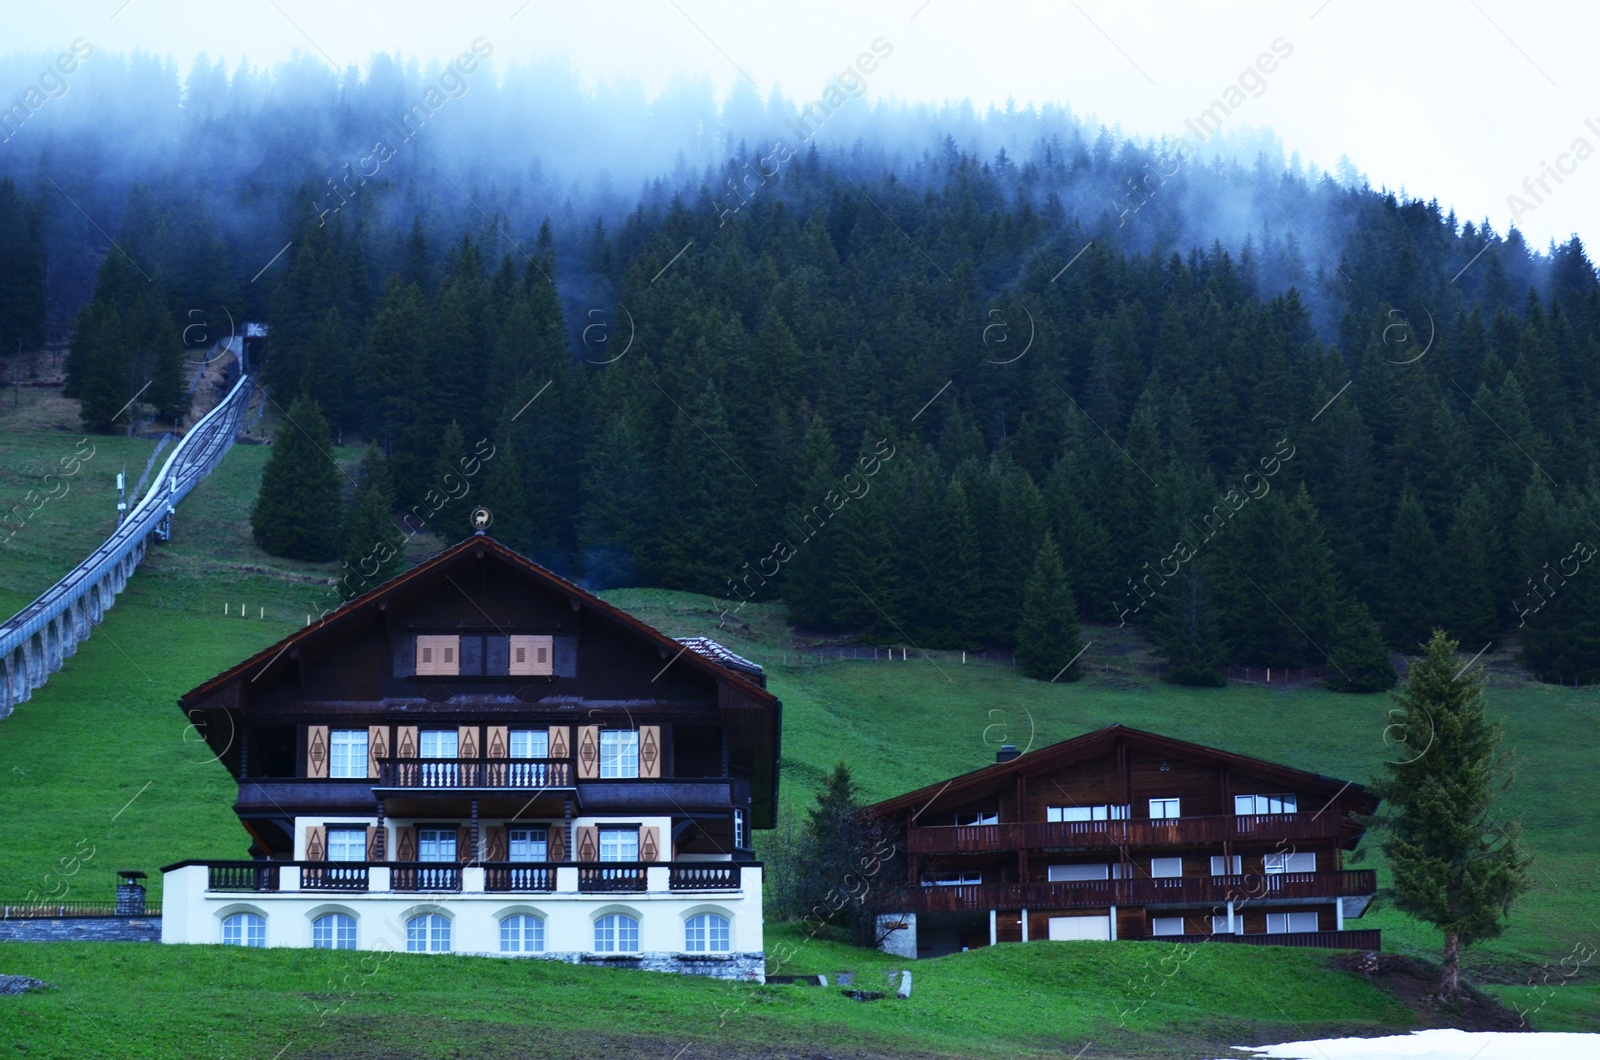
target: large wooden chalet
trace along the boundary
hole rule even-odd
[[[876,804],[874,812],[904,829],[909,907],[886,947],[905,956],[932,956],[1000,942],[1048,939],[1168,939],[1378,949],[1379,931],[1346,929],[1346,920],[1362,915],[1376,892],[1375,872],[1344,870],[1343,859],[1364,834],[1358,815],[1372,814],[1379,800],[1360,785],[1115,724],[1028,754],[1002,747],[994,765]]]
[[[234,809],[250,838],[250,860],[186,862],[164,868],[163,941],[528,955],[742,978],[764,977],[761,868],[751,854],[753,830],[774,826],[781,703],[766,690],[762,669],[709,640],[675,641],[481,534],[456,545],[186,694],[179,703],[239,784]]]

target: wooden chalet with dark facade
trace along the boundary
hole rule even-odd
[[[761,868],[752,855],[752,832],[775,823],[781,703],[767,692],[762,669],[709,640],[675,641],[481,534],[469,538],[186,694],[179,703],[239,784],[235,811],[250,838],[250,860],[184,863],[165,869],[164,941],[533,955],[755,979],[763,977]]]
[[[994,765],[876,804],[872,811],[903,829],[911,907],[887,948],[906,956],[934,956],[998,942],[1044,939],[1201,939],[1268,944],[1379,949],[1379,931],[1348,929],[1346,921],[1364,914],[1377,889],[1374,871],[1344,869],[1344,855],[1355,848],[1365,830],[1357,818],[1375,811],[1378,799],[1356,784],[1115,724],[1025,755],[1003,747]]]

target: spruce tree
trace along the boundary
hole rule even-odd
[[[1444,621],[1453,634],[1469,645],[1481,645],[1489,642],[1497,635],[1499,597],[1496,587],[1502,562],[1498,531],[1486,496],[1475,484],[1465,490],[1456,507],[1444,557],[1445,587]]]
[[[1334,671],[1329,676],[1328,687],[1336,692],[1365,693],[1383,691],[1393,687],[1397,677],[1380,629],[1364,603],[1353,598],[1345,598],[1336,605],[1334,636],[1328,647],[1328,660]]]
[[[255,542],[270,555],[316,562],[338,557],[343,513],[339,472],[331,456],[332,442],[326,420],[313,400],[302,398],[293,403],[276,435],[263,475],[251,521]]]
[[[1083,648],[1076,609],[1053,537],[1048,532],[1037,552],[1033,570],[1023,591],[1020,618],[1016,634],[1016,655],[1025,675],[1040,680],[1077,680],[1084,674],[1078,660]]]
[[[1527,869],[1532,860],[1519,848],[1520,823],[1505,820],[1495,811],[1494,800],[1511,782],[1501,750],[1501,726],[1485,718],[1483,673],[1464,674],[1456,653],[1457,643],[1436,630],[1426,647],[1426,657],[1409,670],[1387,733],[1398,750],[1372,788],[1387,803],[1373,820],[1385,833],[1382,849],[1390,863],[1397,905],[1401,910],[1439,929],[1444,936],[1440,994],[1449,999],[1459,995],[1460,950],[1500,935],[1513,901],[1531,887]]]
[[[392,518],[393,496],[387,465],[380,450],[375,447],[368,448],[357,476],[357,487],[352,503],[346,512],[342,532],[342,566],[337,589],[344,600],[352,599],[378,586],[406,569],[403,553],[405,539]]]
[[[1402,495],[1396,514],[1388,551],[1388,573],[1385,583],[1383,625],[1391,645],[1401,651],[1415,652],[1428,636],[1430,628],[1440,621],[1444,566],[1438,544],[1417,494],[1408,488]]]
[[[796,552],[784,567],[781,592],[793,622],[821,627],[837,621],[838,588],[835,561],[838,549],[838,527],[833,525],[835,513],[828,502],[830,492],[837,490],[842,475],[838,467],[837,450],[822,415],[813,416],[807,428],[799,460],[797,501],[790,505],[779,534]]]

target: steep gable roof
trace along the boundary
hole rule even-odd
[[[989,765],[940,783],[936,783],[878,803],[870,807],[877,815],[892,816],[911,810],[919,811],[939,799],[957,803],[962,795],[973,797],[1023,774],[1057,768],[1109,753],[1120,739],[1130,746],[1190,759],[1225,764],[1301,787],[1348,795],[1353,801],[1370,803],[1367,813],[1376,809],[1379,799],[1359,784],[1126,726],[1117,723],[1003,762]]]

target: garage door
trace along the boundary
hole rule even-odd
[[[1048,937],[1052,940],[1111,940],[1110,920],[1108,916],[1070,916],[1068,917],[1050,917],[1048,923]]]

